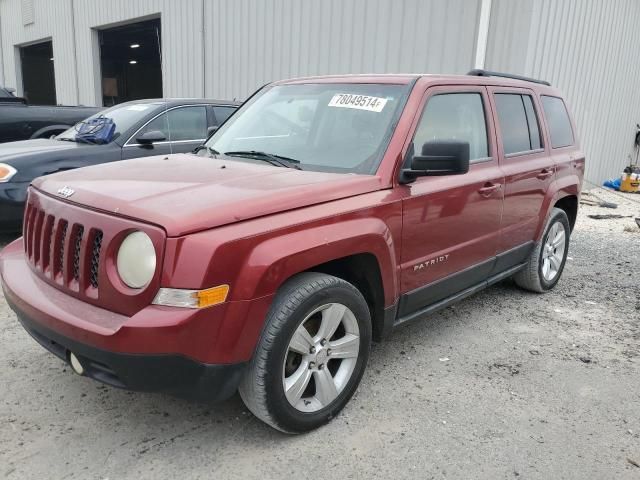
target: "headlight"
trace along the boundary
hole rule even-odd
[[[132,288],[140,288],[144,287],[152,280],[156,267],[156,256],[155,249],[151,240],[148,235],[140,231],[136,231],[128,235],[122,243],[118,251],[117,258],[117,270],[120,277],[125,284]]]
[[[9,181],[17,172],[15,168],[10,165],[2,163],[0,163],[0,183],[4,183]]]

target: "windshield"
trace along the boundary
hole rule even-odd
[[[97,117],[102,116],[109,118],[115,123],[115,132],[110,140],[114,140],[133,126],[149,113],[153,109],[158,105],[154,104],[144,103],[134,104],[128,104],[115,106],[95,114],[84,120],[86,122]],[[55,138],[59,140],[75,140],[79,124],[65,131]]]
[[[259,152],[294,160],[300,169],[331,172],[373,174],[377,169],[403,107],[410,87],[406,85],[372,84],[306,84],[302,85],[283,85],[270,88],[252,98],[215,133],[206,143],[207,147],[221,153],[232,153],[234,159],[240,158],[245,161],[255,161],[255,153]],[[254,160],[247,160],[241,152],[254,153]]]

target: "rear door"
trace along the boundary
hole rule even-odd
[[[498,148],[501,165],[505,178],[504,207],[500,229],[501,233],[499,245],[500,263],[496,270],[504,270],[524,260],[532,248],[539,222],[540,214],[547,191],[555,175],[555,164],[549,154],[541,126],[541,109],[536,96],[530,89],[514,88],[488,87],[491,97],[498,136]]]
[[[403,202],[402,264],[401,278],[403,295],[400,301],[399,315],[404,316],[483,281],[492,269],[498,245],[503,191],[503,175],[499,165],[491,114],[486,88],[481,86],[429,87],[423,100],[422,113],[412,137],[407,160],[412,156],[412,152],[420,152],[424,142],[436,140],[462,140],[470,143],[471,163],[469,173],[457,175],[420,177],[405,187],[409,190]]]

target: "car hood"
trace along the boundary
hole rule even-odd
[[[44,192],[60,198],[59,190],[66,187],[74,192],[66,201],[163,226],[169,236],[177,236],[257,217],[374,191],[381,189],[381,181],[377,176],[312,172],[227,159],[216,159],[186,154],[177,154],[114,162],[37,178],[32,185]]]
[[[0,144],[0,161],[5,162],[36,154],[51,152],[58,152],[80,148],[91,148],[93,145],[83,144],[79,144],[75,142],[60,141],[53,139],[36,139],[23,141],[9,142]]]

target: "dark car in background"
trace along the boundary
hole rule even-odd
[[[62,106],[31,105],[27,103],[26,99],[14,96],[12,89],[0,87],[0,143],[6,142],[40,138],[47,138],[61,133],[80,121],[100,111],[104,107]]]
[[[128,102],[117,105],[87,118],[86,122],[104,116],[115,124],[115,132],[107,143],[90,143],[78,136],[78,127],[74,126],[54,138],[11,142],[0,145],[0,231],[17,231],[21,225],[27,188],[34,178],[62,171],[119,160],[155,155],[190,152],[203,143],[210,133],[233,113],[239,104],[233,102],[196,99],[155,99]]]

